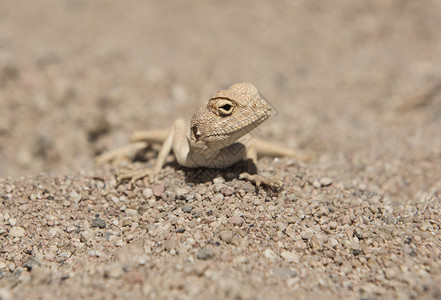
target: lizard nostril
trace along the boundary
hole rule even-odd
[[[200,133],[197,127],[198,126],[192,126],[191,129],[193,135],[196,140],[197,141],[198,141],[200,137]]]

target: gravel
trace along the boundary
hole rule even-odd
[[[2,238],[0,265],[2,273],[1,287],[18,297],[28,290],[29,276],[52,290],[61,281],[74,285],[80,284],[87,290],[92,285],[83,280],[89,276],[94,276],[94,284],[124,284],[121,290],[134,296],[160,292],[164,288],[171,289],[179,278],[185,278],[190,286],[213,284],[219,288],[231,288],[229,280],[242,281],[246,287],[257,286],[268,297],[279,295],[289,297],[292,291],[324,291],[350,296],[370,297],[435,295],[438,290],[436,283],[439,278],[441,245],[437,237],[441,234],[439,220],[440,200],[436,194],[414,203],[398,204],[390,202],[386,197],[371,193],[362,200],[354,195],[356,188],[340,188],[336,184],[312,193],[309,177],[285,185],[285,192],[276,195],[263,190],[244,193],[237,189],[237,179],[223,183],[234,191],[220,203],[210,201],[218,193],[206,188],[199,200],[193,200],[190,207],[184,200],[172,202],[159,197],[153,203],[146,200],[144,183],[130,188],[128,184],[119,192],[109,185],[100,185],[100,180],[82,176],[56,177],[42,175],[3,182],[0,186],[2,195],[9,191],[10,197],[0,204],[3,216],[17,219],[23,227],[4,225],[8,232]],[[60,200],[71,195],[73,190],[82,194],[83,200],[65,207]],[[285,170],[289,173],[307,172],[299,166],[290,166]],[[35,201],[23,196],[33,192],[42,196]],[[143,289],[127,291],[132,282],[137,282]],[[25,214],[21,209],[23,205],[32,205],[33,209]],[[292,201],[287,192],[296,194],[302,201]],[[172,174],[174,181],[181,184],[179,174]],[[210,261],[209,265],[194,265],[198,262]],[[120,202],[111,201],[109,195],[119,198]],[[133,208],[121,209],[121,202]],[[192,289],[184,291],[189,296],[194,294]],[[273,287],[274,283],[281,288],[276,292]]]

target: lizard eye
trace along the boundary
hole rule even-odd
[[[220,107],[220,108],[225,111],[230,111],[232,107],[231,105],[227,104],[224,105]]]
[[[225,100],[220,100],[217,105],[219,113],[223,116],[227,116],[232,114],[234,106],[233,105],[231,101]]]

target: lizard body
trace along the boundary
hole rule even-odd
[[[146,148],[149,143],[162,143],[162,147],[158,155],[154,168],[125,173],[118,176],[118,181],[129,180],[134,181],[149,175],[159,173],[163,166],[167,155],[172,149],[178,163],[183,166],[191,168],[205,167],[222,169],[230,166],[241,160],[249,159],[249,173],[242,173],[240,177],[254,182],[257,186],[264,184],[274,189],[281,188],[282,182],[279,178],[267,178],[257,174],[255,165],[258,155],[301,157],[289,149],[275,146],[267,142],[252,138],[248,133],[257,127],[270,116],[271,108],[268,104],[259,94],[256,88],[251,83],[235,83],[229,89],[216,92],[207,103],[201,106],[192,117],[189,130],[184,120],[180,119],[176,120],[170,130],[136,132],[131,139],[132,145],[122,149],[100,155],[96,160],[100,164],[114,160],[131,152]]]

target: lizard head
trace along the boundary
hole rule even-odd
[[[213,151],[219,150],[232,144],[258,126],[270,116],[271,108],[263,98],[261,98],[256,88],[251,83],[237,83],[232,85],[229,89],[216,92],[207,103],[201,106],[191,119],[190,130],[190,142],[191,148],[198,152]]]

